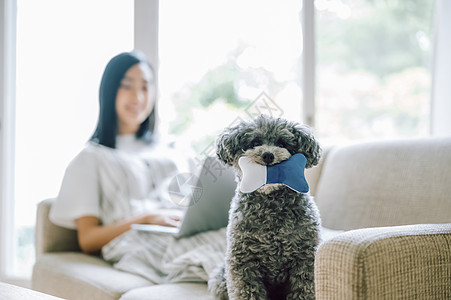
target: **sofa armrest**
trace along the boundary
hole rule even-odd
[[[37,210],[35,234],[36,257],[39,257],[43,253],[49,252],[70,251],[81,251],[78,242],[77,231],[64,228],[56,225],[50,221],[49,214],[51,207],[54,202],[54,199],[46,199],[38,204]]]
[[[53,296],[42,293],[18,286],[10,284],[4,282],[0,282],[0,299],[21,300],[64,300],[61,298],[53,297]]]
[[[319,247],[315,262],[315,282],[317,299],[451,299],[451,224],[426,224],[424,225],[415,225],[373,228],[354,230],[343,233],[330,240],[325,242]]]

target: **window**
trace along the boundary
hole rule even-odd
[[[13,263],[9,272],[11,276],[29,277],[34,259],[34,240],[35,206],[40,201],[57,195],[64,171],[69,162],[81,149],[94,130],[98,112],[98,89],[102,72],[108,60],[117,53],[133,49],[134,4],[132,0],[124,1],[99,0],[95,1],[17,0],[17,59],[15,175],[15,231],[13,237]]]
[[[159,103],[162,127],[166,133],[174,134],[187,139],[200,159],[211,150],[212,143],[220,130],[240,119],[247,119],[261,111],[274,115],[300,121],[302,113],[302,94],[300,77],[302,48],[302,31],[300,17],[302,2],[297,0],[273,1],[248,1],[168,0],[160,2],[159,20],[160,86],[160,99]]]
[[[165,131],[182,136],[193,142],[194,150],[198,153],[207,149],[220,129],[231,124],[237,118],[249,117],[246,109],[263,94],[277,105],[272,111],[287,118],[301,121],[303,105],[301,80],[302,30],[300,21],[302,1],[217,2],[168,0],[160,3],[160,106]],[[319,138],[325,145],[355,140],[422,136],[429,135],[430,113],[431,67],[434,1],[414,0],[400,1],[346,0],[315,0],[315,33],[314,40],[316,51],[315,129]]]
[[[365,0],[316,0],[316,21],[317,77],[316,102],[317,130],[321,140],[336,143],[341,141],[422,136],[429,135],[430,111],[431,68],[434,1],[424,0],[389,1]]]

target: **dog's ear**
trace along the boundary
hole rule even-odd
[[[248,131],[243,121],[237,125],[232,127],[226,128],[219,136],[216,142],[216,152],[217,156],[224,164],[232,166],[234,161],[238,159],[243,152],[243,139]]]
[[[219,135],[219,136],[216,142],[216,154],[219,159],[225,164],[228,165],[232,165],[233,160],[229,150],[228,151],[228,146],[230,143],[231,138],[229,133],[226,131]]]
[[[293,133],[297,140],[298,153],[302,153],[307,159],[306,168],[312,167],[318,164],[322,152],[319,144],[316,140],[313,134],[312,130],[309,126],[298,124],[293,125]]]

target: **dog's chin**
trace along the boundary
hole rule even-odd
[[[267,184],[258,189],[257,192],[259,192],[263,194],[268,194],[274,191],[278,190],[283,187],[283,184],[279,184],[278,183],[274,184]]]

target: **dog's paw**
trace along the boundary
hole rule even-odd
[[[215,299],[220,300],[229,300],[228,295],[226,282],[225,275],[224,266],[219,266],[213,270],[209,277],[208,284],[208,288],[209,292],[213,295]]]
[[[267,184],[256,190],[259,192],[263,194],[268,194],[274,191],[278,190],[285,186],[282,184]]]

